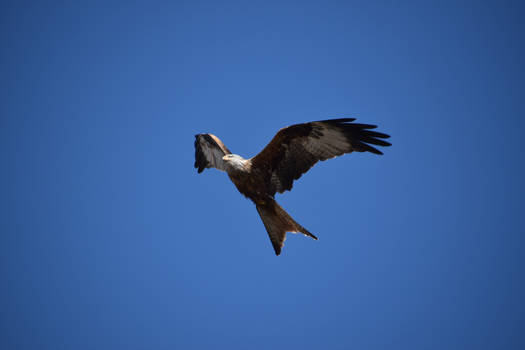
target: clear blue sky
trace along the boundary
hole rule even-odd
[[[141,2],[39,2],[3,1],[0,10],[0,116],[0,219],[0,348],[9,349],[525,349],[524,169],[525,91],[523,6],[518,1],[346,2],[339,1]],[[276,257],[254,206],[237,192],[224,173],[210,170],[198,175],[194,168],[194,133],[211,132],[219,136],[233,152],[248,157],[255,155],[281,127],[294,123],[338,117],[357,117],[360,122],[378,124],[378,130],[393,135],[384,156],[353,154],[319,164],[277,200],[297,221],[319,237],[319,241],[289,234],[282,255]]]

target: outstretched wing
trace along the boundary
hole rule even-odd
[[[201,173],[204,169],[213,167],[225,171],[225,165],[223,160],[223,156],[231,153],[218,137],[212,134],[197,134],[195,137],[195,162],[194,167],[198,169],[198,173]]]
[[[345,118],[320,121],[293,125],[280,130],[266,147],[257,155],[251,159],[252,169],[256,169],[268,175],[268,192],[273,195],[277,192],[282,192],[292,189],[293,181],[298,179],[316,163],[331,158],[355,151],[360,152],[371,152],[379,155],[383,153],[371,145],[388,146],[391,144],[381,139],[389,138],[389,135],[369,130],[377,127],[373,125],[352,123],[356,118]]]

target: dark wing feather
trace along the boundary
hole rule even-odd
[[[252,158],[252,167],[268,175],[268,190],[271,195],[291,189],[293,185],[293,181],[298,179],[316,163],[331,158],[355,151],[360,152],[369,152],[381,155],[383,153],[371,145],[382,146],[389,146],[391,144],[381,139],[389,138],[389,135],[370,130],[377,127],[373,125],[353,123],[354,118],[345,118],[320,121],[294,125],[281,129],[270,142],[259,154]]]
[[[198,173],[201,173],[204,169],[213,167],[225,171],[225,166],[222,157],[227,154],[232,154],[217,136],[210,134],[197,134],[195,137],[195,162],[194,167],[198,169]]]

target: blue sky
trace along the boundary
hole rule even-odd
[[[174,2],[36,2],[3,2],[1,6],[0,200],[1,344],[4,349],[350,349],[521,349],[525,347],[524,211],[524,44],[523,5],[508,1],[458,2]],[[279,128],[295,123],[339,117],[356,117],[360,122],[378,124],[378,130],[393,135],[384,156],[353,154],[318,164],[277,201],[302,225],[319,237],[319,241],[289,234],[282,254],[277,258],[253,205],[237,192],[224,173],[210,170],[198,175],[194,167],[194,133],[216,133],[233,152],[249,158],[261,150]]]

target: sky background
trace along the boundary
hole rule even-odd
[[[341,1],[103,2],[43,2],[3,1],[0,10],[0,273],[0,348],[11,349],[525,349],[524,166],[523,134],[525,130],[524,7],[517,1],[345,2]],[[225,174],[212,169],[198,175],[194,167],[194,134],[208,132],[218,135],[233,152],[250,158],[266,145],[279,128],[293,123],[351,116],[393,136],[384,156],[353,154],[318,164],[277,201],[301,224],[319,237],[319,242],[289,233],[282,255],[277,258],[253,204],[238,193]]]

